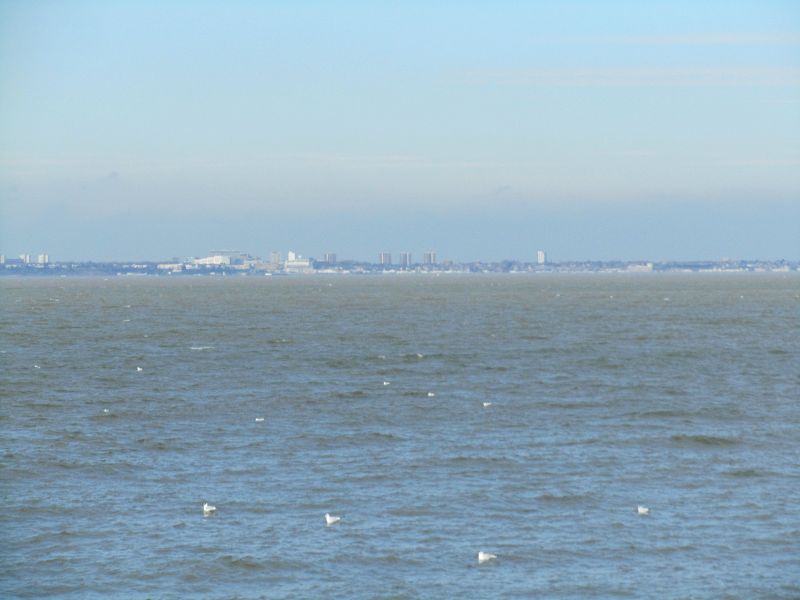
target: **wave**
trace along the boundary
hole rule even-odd
[[[342,392],[338,392],[333,396],[338,399],[360,399],[368,397],[368,393],[362,390],[352,390],[354,391]]]
[[[590,496],[579,494],[552,494],[547,493],[537,496],[537,500],[548,503],[573,505],[585,502],[590,499]]]
[[[257,561],[254,557],[248,555],[239,557],[228,555],[222,555],[219,560],[225,566],[232,567],[244,570],[251,570],[260,569],[262,566],[261,562]]]
[[[339,358],[333,358],[325,361],[325,366],[335,369],[348,369],[361,366],[363,362],[362,358],[352,357],[343,357]]]
[[[190,350],[197,351],[199,351],[210,350],[214,348],[213,346],[192,346],[191,345]]]
[[[678,544],[680,545],[657,547],[652,551],[657,555],[667,555],[677,553],[681,553],[692,552],[698,548],[693,544]]]
[[[698,434],[693,435],[685,434],[671,436],[670,440],[678,445],[695,446],[707,446],[718,447],[733,446],[742,442],[738,439],[726,437]]]
[[[694,413],[684,410],[677,410],[662,409],[658,410],[655,410],[643,412],[636,412],[631,414],[631,416],[646,418],[687,417],[691,417]]]
[[[437,517],[442,515],[442,512],[434,510],[430,508],[416,507],[405,507],[392,510],[389,511],[388,515],[399,517],[422,517],[426,516]]]
[[[743,478],[759,477],[767,474],[766,472],[756,469],[735,469],[728,471],[724,472],[723,474],[730,477]]]

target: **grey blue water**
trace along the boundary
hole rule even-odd
[[[800,275],[790,273],[731,275],[318,276],[290,278],[217,278],[5,279],[0,282],[0,495],[0,598],[799,598],[800,580]],[[326,527],[324,513],[341,516],[339,523]],[[498,556],[479,565],[479,550]],[[205,517],[204,501],[218,508]]]

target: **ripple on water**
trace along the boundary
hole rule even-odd
[[[741,444],[741,440],[736,438],[703,434],[678,434],[670,437],[671,442],[680,447],[729,447]]]

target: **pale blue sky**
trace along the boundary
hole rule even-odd
[[[203,254],[213,247],[236,247],[258,254],[291,248],[314,257],[331,250],[341,257],[374,259],[377,252],[436,249],[440,256],[461,260],[533,259],[537,248],[546,248],[553,259],[633,259],[800,258],[800,4],[793,2],[208,2],[0,1],[0,253],[48,252],[56,259],[153,259]]]

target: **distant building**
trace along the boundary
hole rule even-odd
[[[270,260],[269,262],[274,265],[279,265],[282,261],[282,257],[280,252],[279,252],[274,251],[270,253]]]
[[[31,260],[30,254],[21,254],[20,253],[19,258],[23,264],[30,264]]]
[[[226,266],[231,264],[231,260],[229,256],[219,255],[221,254],[216,254],[204,258],[196,259],[192,262],[196,265],[205,266]]]
[[[387,252],[381,252],[378,257],[379,259],[379,264],[385,266],[391,265],[392,263],[391,257],[391,253]]]
[[[0,264],[5,264],[6,261],[5,256],[6,255],[0,255]]]
[[[287,258],[284,264],[284,271],[287,273],[310,273],[314,271],[310,258],[304,258],[300,255],[290,250],[287,253]]]
[[[434,265],[437,263],[436,252],[432,251],[428,251],[423,254],[423,265]]]
[[[537,264],[542,265],[546,264],[547,260],[546,256],[546,252],[543,250],[538,250],[537,253]]]
[[[654,263],[650,262],[644,263],[632,263],[627,265],[626,270],[630,272],[653,272],[654,268]]]
[[[337,260],[337,255],[334,253],[325,253],[324,256],[324,262],[330,265],[336,264]]]
[[[184,266],[182,263],[176,262],[174,263],[160,263],[156,265],[156,269],[171,272],[179,272],[183,270]]]
[[[409,252],[401,252],[400,255],[400,266],[407,268],[411,266],[412,262],[412,254]]]
[[[247,254],[239,250],[212,250],[209,256],[219,256],[227,258],[230,265],[241,265],[246,263],[251,258]]]
[[[37,260],[37,264],[44,265],[50,264],[49,263],[49,255],[45,253],[43,254],[38,255]]]

